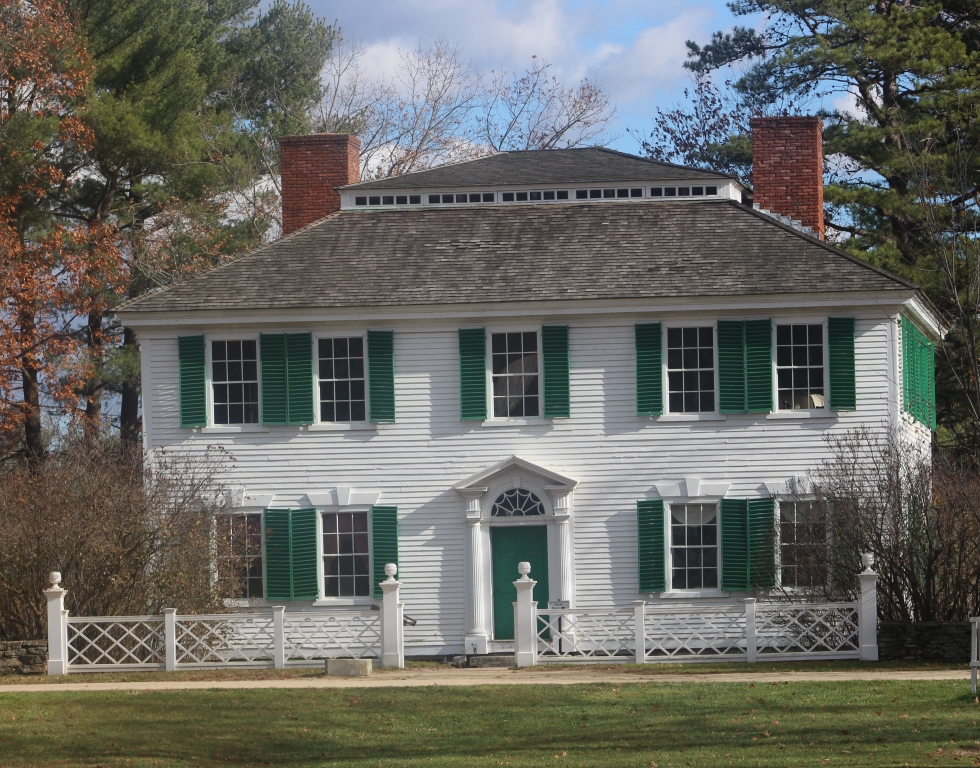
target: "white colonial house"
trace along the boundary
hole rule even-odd
[[[223,444],[235,458],[225,471],[229,515],[220,529],[249,551],[248,602],[299,607],[371,604],[386,563],[397,562],[405,605],[418,624],[404,631],[409,656],[503,651],[512,647],[517,563],[530,562],[537,602],[565,601],[573,608],[631,606],[634,600],[710,605],[744,599],[755,588],[753,572],[794,585],[794,547],[813,545],[794,534],[807,511],[788,495],[787,481],[811,472],[829,454],[826,438],[859,427],[899,431],[926,447],[934,424],[932,351],[938,323],[915,287],[824,242],[818,121],[757,121],[757,148],[754,207],[733,178],[597,148],[507,153],[394,178],[357,183],[357,140],[333,134],[283,141],[285,236],[277,242],[126,304],[118,315],[141,339],[145,448],[196,451]]]

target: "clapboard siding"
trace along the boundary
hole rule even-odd
[[[571,418],[538,425],[497,427],[460,419],[458,328],[481,323],[443,322],[393,324],[396,422],[350,431],[312,431],[299,427],[268,427],[268,431],[235,433],[193,432],[179,427],[176,338],[141,332],[151,424],[150,448],[203,450],[207,445],[225,444],[236,459],[225,480],[255,493],[276,493],[276,506],[299,503],[304,493],[341,485],[382,490],[379,503],[398,506],[400,573],[407,612],[421,621],[405,631],[410,653],[460,651],[466,627],[468,529],[463,520],[463,501],[452,485],[514,453],[579,480],[574,496],[576,599],[579,606],[628,605],[636,596],[636,500],[656,496],[653,483],[692,476],[731,483],[729,497],[757,497],[764,494],[764,481],[782,481],[810,470],[827,456],[826,436],[862,425],[885,428],[895,405],[889,399],[889,371],[898,370],[889,347],[888,318],[869,314],[856,321],[857,411],[822,418],[767,419],[764,414],[729,415],[724,421],[672,422],[636,416],[634,322],[670,321],[671,317],[562,318],[569,326]]]

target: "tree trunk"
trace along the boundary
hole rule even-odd
[[[140,440],[141,422],[139,415],[139,406],[140,388],[139,381],[126,376],[122,379],[121,390],[120,425],[121,436],[124,443],[130,446],[137,446]],[[137,335],[132,329],[124,328],[123,346],[137,346],[139,342]]]
[[[39,371],[33,360],[33,352],[27,352],[21,356],[21,366],[24,419],[24,439],[25,451],[30,471],[36,472],[45,458],[45,449],[43,439],[40,400]],[[33,336],[34,318],[30,312],[20,312],[21,336],[28,340]]]
[[[97,439],[101,431],[101,423],[103,392],[103,363],[102,334],[103,316],[102,312],[93,312],[88,315],[87,332],[89,353],[93,369],[85,389],[85,434],[91,440]]]

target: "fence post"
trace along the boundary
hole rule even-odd
[[[174,672],[176,668],[177,649],[176,648],[176,609],[168,608],[163,609],[164,623],[165,657],[165,668],[167,672]]]
[[[873,570],[874,558],[872,553],[866,553],[861,556],[862,564],[866,567],[859,575],[861,590],[859,609],[859,659],[866,661],[877,661],[879,657],[877,638],[877,614],[876,583],[879,575]]]
[[[537,618],[535,610],[536,604],[533,600],[533,589],[537,582],[528,577],[531,567],[528,562],[519,562],[518,570],[522,577],[513,583],[517,590],[517,600],[514,604],[515,616],[515,660],[518,667],[534,666],[536,662],[537,650]]]
[[[273,606],[274,655],[274,669],[283,669],[285,665],[285,647],[284,606]]]
[[[980,665],[980,617],[971,618],[971,691],[975,696],[978,691],[978,665]]]
[[[64,608],[64,597],[67,591],[59,586],[62,579],[60,572],[51,572],[48,577],[51,586],[44,591],[47,601],[48,639],[47,675],[65,675],[68,671],[68,659],[67,626],[68,612]]]
[[[401,582],[394,578],[397,571],[397,564],[385,564],[385,574],[389,577],[380,583],[383,595],[381,630],[382,648],[381,666],[401,668],[405,667],[404,653],[403,605],[399,601]]]
[[[746,598],[744,602],[745,614],[746,638],[746,661],[754,664],[757,660],[757,643],[756,620],[756,598]]]
[[[634,611],[635,664],[645,664],[645,600],[637,600],[633,602]]]

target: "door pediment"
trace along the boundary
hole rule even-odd
[[[498,483],[504,478],[509,477],[519,476],[523,473],[533,476],[536,481],[548,489],[563,490],[567,493],[574,489],[579,481],[543,466],[514,455],[483,470],[461,481],[453,486],[457,491],[464,492],[480,489],[484,491],[489,487]]]

